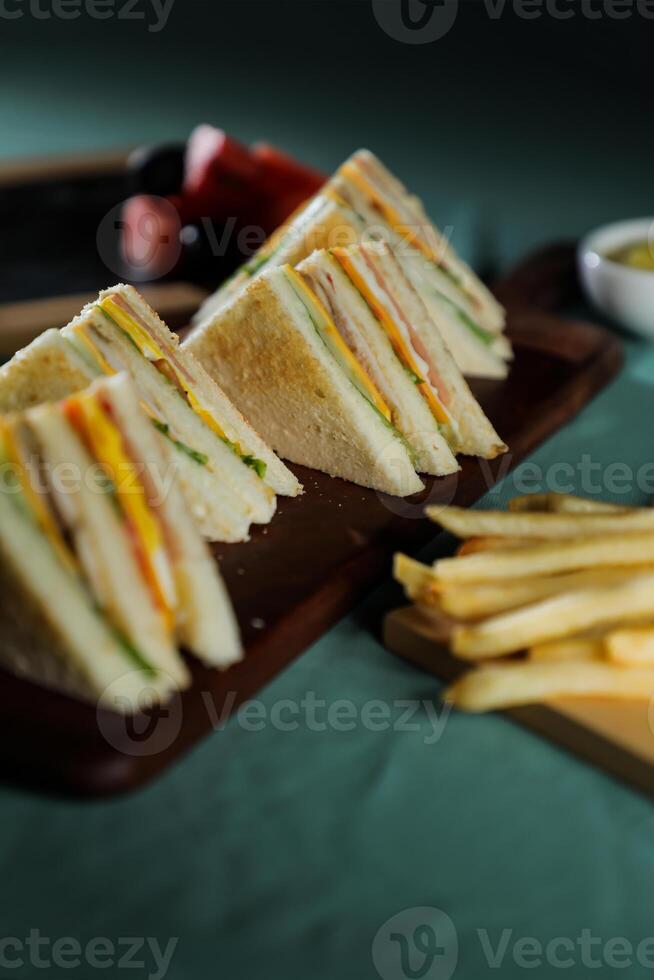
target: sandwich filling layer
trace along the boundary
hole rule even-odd
[[[448,409],[450,398],[447,387],[410,321],[396,299],[372,250],[361,244],[356,251],[336,248],[330,252],[363,298],[388,337],[396,355],[426,401],[439,425],[446,427],[454,427],[453,419]]]
[[[341,336],[331,316],[321,301],[296,271],[286,266],[286,280],[301,303],[321,339],[350,381],[359,392],[376,410],[389,425],[392,412],[374,383]]]
[[[148,504],[145,489],[135,464],[131,458],[123,436],[112,414],[111,406],[98,395],[84,393],[66,400],[63,405],[64,414],[80,437],[87,450],[100,466],[110,486],[128,533],[132,550],[155,605],[161,616],[167,632],[171,633],[174,628],[177,599],[171,560],[166,545],[164,530],[158,517]]]
[[[101,348],[105,338],[100,336],[94,324],[86,322],[74,324],[70,329],[74,337],[74,343],[77,350],[93,368],[106,376],[111,376],[126,368],[119,357],[113,356],[114,364],[110,364],[107,357]],[[179,451],[183,453],[199,465],[205,466],[209,463],[207,455],[189,445],[176,436],[155,405],[143,394],[141,400],[141,408],[150,419],[159,432]]]
[[[420,276],[421,285],[431,293],[441,304],[445,305],[461,326],[465,328],[480,342],[490,348],[498,342],[498,335],[482,326],[475,318],[475,313],[468,296],[464,295],[441,268],[421,255],[420,260],[426,264],[429,274]]]
[[[0,423],[0,458],[10,474],[10,493],[19,495],[17,502],[24,512],[28,514],[38,526],[65,569],[76,576],[79,572],[79,564],[69,543],[66,539],[61,526],[48,503],[44,494],[35,489],[37,461],[28,459],[22,448],[20,440],[12,424],[3,420]]]
[[[276,255],[292,245],[294,239],[301,239],[307,229],[325,207],[325,198],[321,192],[299,205],[293,213],[269,236],[248,261],[242,264],[223,284],[217,292],[226,299],[238,291],[243,284],[260,273]],[[214,311],[213,296],[206,301],[207,311]],[[309,246],[306,251],[312,251]]]
[[[124,333],[140,352],[178,392],[199,419],[250,468],[263,480],[266,473],[266,463],[248,452],[246,448],[228,438],[223,428],[213,414],[207,410],[194,390],[195,380],[186,363],[180,359],[174,346],[153,333],[145,321],[123,296],[117,293],[104,297],[97,305],[98,310]],[[100,354],[99,365],[107,374],[107,360],[91,337],[87,324],[81,323],[74,326],[76,336],[83,335],[87,348],[92,348]],[[173,437],[173,442],[198,462],[206,464],[207,457]],[[158,426],[164,435],[170,435],[170,426],[167,420],[158,417]],[[154,410],[149,406],[151,415]]]
[[[17,519],[28,521],[39,529],[43,540],[55,555],[63,574],[71,577],[81,586],[88,599],[89,607],[103,620],[125,655],[126,666],[140,669],[153,677],[158,673],[157,669],[138,648],[138,645],[115,616],[101,591],[97,589],[94,575],[89,573],[89,553],[83,556],[76,553],[72,535],[48,488],[48,481],[41,474],[42,462],[38,457],[35,444],[28,447],[19,435],[15,423],[3,420],[0,424],[0,460],[4,474],[2,492],[6,493],[16,512]]]

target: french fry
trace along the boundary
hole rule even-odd
[[[427,516],[464,540],[455,558],[440,559],[432,568],[396,555],[395,574],[430,619],[454,654],[465,660],[491,661],[471,671],[449,689],[445,697],[466,711],[484,711],[565,697],[608,697],[629,700],[654,697],[654,509],[627,507],[573,496],[546,493],[513,498],[508,513],[468,511],[455,507],[429,507]],[[527,649],[526,660],[502,664],[492,660]]]
[[[624,513],[583,513],[579,514],[483,511],[468,510],[456,507],[441,507],[433,506],[426,509],[427,516],[446,530],[462,538],[481,536],[502,536],[556,539],[580,538],[596,535],[608,536],[635,533],[654,533],[654,508],[640,509]]]
[[[416,607],[425,618],[429,621],[430,627],[430,635],[435,643],[447,646],[451,641],[452,636],[454,629],[459,623],[447,615],[436,605],[429,605],[417,602]]]
[[[469,672],[445,692],[444,698],[465,711],[479,712],[512,707],[566,697],[607,697],[625,700],[641,700],[650,698],[654,693],[654,668],[640,667],[624,667],[606,662],[582,660],[563,663],[535,663],[525,662],[513,665],[486,666]]]
[[[589,570],[539,578],[534,577],[504,580],[498,583],[478,582],[456,584],[444,583],[431,574],[439,589],[439,605],[447,614],[460,619],[477,619],[518,608],[560,593],[578,588],[616,584],[624,581],[634,575],[634,569],[625,568]]]
[[[460,556],[477,553],[484,551],[505,550],[515,550],[533,545],[533,539],[529,538],[508,537],[498,536],[487,536],[483,537],[473,537],[466,540],[461,544],[457,550],[457,555]]]
[[[550,595],[557,591],[545,587],[545,583],[550,580],[528,579],[524,581],[507,581],[499,584],[476,583],[441,587],[439,602],[444,611],[456,618],[463,619],[475,619],[492,615],[522,606]]]
[[[654,573],[636,575],[618,586],[582,589],[568,592],[483,621],[477,624],[459,626],[453,631],[452,652],[465,659],[483,659],[511,653],[542,643],[564,638],[597,627],[621,623],[638,622],[651,613],[654,601]]]
[[[606,635],[604,643],[607,659],[614,663],[627,666],[631,665],[638,666],[654,665],[654,626],[650,624],[626,628],[622,628],[612,631]]]
[[[510,500],[508,506],[509,511],[515,513],[534,512],[542,512],[576,514],[592,513],[603,514],[612,514],[627,513],[638,508],[623,506],[573,495],[550,492],[531,494],[515,497]]]
[[[654,533],[608,537],[582,538],[554,542],[536,543],[533,547],[504,552],[500,551],[483,552],[462,557],[441,559],[433,566],[435,577],[444,584],[515,579],[577,571],[584,569],[654,565]]]
[[[393,578],[404,587],[407,597],[414,601],[419,601],[426,604],[438,604],[438,583],[434,576],[432,568],[417,561],[402,553],[396,553],[394,557],[393,570]]]
[[[559,662],[603,659],[605,651],[603,641],[599,638],[572,638],[552,641],[536,645],[528,650],[528,660],[532,662]]]

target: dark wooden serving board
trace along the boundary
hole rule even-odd
[[[617,373],[622,361],[620,342],[607,330],[584,322],[565,321],[533,306],[534,302],[556,303],[565,294],[571,251],[559,248],[537,255],[497,286],[497,292],[509,307],[509,327],[517,355],[508,381],[475,383],[476,393],[511,451],[491,464],[468,458],[457,476],[431,480],[421,497],[402,501],[294,466],[307,492],[293,501],[280,497],[277,515],[268,527],[255,529],[249,544],[217,546],[215,550],[235,606],[246,646],[246,659],[223,674],[192,664],[194,685],[154,717],[124,719],[107,711],[97,715],[93,708],[7,675],[0,675],[0,771],[5,777],[45,789],[87,796],[101,796],[134,789],[156,775],[261,688],[352,607],[361,596],[389,572],[394,550],[414,551],[435,536],[435,527],[421,516],[425,502],[472,503],[553,432],[575,415]]]

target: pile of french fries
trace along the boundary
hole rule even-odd
[[[513,498],[507,512],[466,510],[455,507],[428,507],[427,514],[435,523],[464,540],[455,557],[438,560],[429,567],[398,553],[393,572],[408,596],[430,617],[455,656],[477,665],[444,693],[447,700],[467,711],[485,711],[566,697],[605,697],[623,699],[648,699],[654,695],[654,509],[624,507],[568,495],[535,494]]]

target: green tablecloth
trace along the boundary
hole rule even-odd
[[[269,720],[259,732],[231,722],[145,791],[110,803],[80,804],[40,798],[0,786],[1,976],[42,977],[36,958],[53,959],[55,941],[71,937],[82,943],[107,937],[77,965],[74,945],[57,947],[54,976],[125,976],[129,936],[151,940],[130,958],[145,964],[132,975],[160,975],[153,952],[178,937],[167,975],[172,980],[224,977],[233,980],[366,980],[378,977],[373,952],[384,980],[448,980],[458,937],[456,980],[521,977],[535,957],[527,936],[544,945],[559,937],[534,976],[560,976],[555,958],[573,960],[570,977],[592,970],[589,955],[613,977],[626,947],[654,934],[654,811],[649,801],[500,717],[449,716],[437,740],[438,684],[385,651],[375,636],[384,611],[402,600],[389,583],[337,626],[260,695],[266,713],[287,699],[297,705],[311,695],[329,707],[348,699],[326,732],[306,717],[295,731],[283,731]],[[371,145],[419,192],[466,256],[502,267],[537,243],[581,232],[612,217],[648,212],[651,169],[638,108],[609,74],[614,53],[605,31],[592,96],[572,57],[556,62],[558,42],[536,57],[529,47],[536,28],[526,21],[515,50],[504,50],[497,24],[473,47],[400,50],[383,36],[372,52],[372,31],[342,29],[330,54],[323,34],[281,56],[265,24],[255,40],[229,33],[217,14],[214,32],[196,22],[192,41],[180,31],[185,4],[179,3],[165,32],[152,36],[127,24],[118,44],[112,22],[94,23],[94,43],[76,42],[76,23],[61,24],[53,41],[36,21],[31,61],[21,46],[28,20],[3,25],[3,36],[17,39],[3,51],[0,99],[1,155],[51,151],[183,136],[200,120],[214,120],[246,140],[264,136],[328,170],[357,145]],[[653,458],[654,349],[630,342],[628,365],[618,380],[532,458],[552,489],[569,483],[581,491],[586,455],[604,471],[604,497],[638,501],[654,494],[654,487],[636,486],[635,470]],[[433,935],[445,952],[424,962],[417,947],[403,970],[399,953],[414,940],[429,952]],[[403,701],[420,702],[410,730],[399,724]],[[501,505],[512,491],[513,477],[483,503]],[[393,726],[380,731],[380,709],[369,702],[386,704]],[[646,947],[628,971],[628,976],[643,976]],[[635,471],[623,495],[624,472],[608,466],[619,461]],[[420,98],[408,100],[405,92],[415,78]],[[358,87],[362,62],[373,81]],[[406,915],[375,936],[390,918],[406,910]],[[333,4],[303,4],[314,14]],[[495,970],[483,951],[498,950]]]

